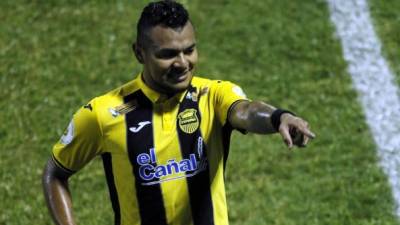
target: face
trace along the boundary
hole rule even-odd
[[[137,50],[142,58],[138,60],[144,65],[143,76],[145,83],[151,88],[159,92],[166,94],[174,94],[186,90],[190,84],[193,76],[193,70],[198,58],[196,47],[194,31],[192,24],[188,21],[185,26],[179,29],[174,29],[165,27],[159,25],[150,29],[148,33],[149,42],[145,48],[139,47]]]

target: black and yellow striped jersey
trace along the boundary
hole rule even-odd
[[[132,225],[136,224],[149,225],[173,224],[180,225],[196,224],[212,225],[228,225],[228,217],[224,181],[224,168],[228,153],[230,136],[232,128],[227,120],[229,109],[237,102],[246,98],[240,87],[229,82],[194,77],[189,88],[185,91],[169,98],[152,90],[144,84],[140,74],[136,79],[102,96],[95,98],[86,105],[77,111],[63,136],[53,149],[53,158],[58,166],[70,172],[79,170],[97,155],[102,157],[113,209],[115,214],[115,224]]]

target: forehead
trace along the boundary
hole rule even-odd
[[[159,25],[156,26],[150,29],[148,34],[152,44],[151,45],[157,49],[162,48],[178,49],[182,49],[187,47],[195,43],[195,37],[194,30],[192,25],[189,21],[184,27],[175,29]]]

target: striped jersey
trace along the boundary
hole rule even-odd
[[[232,129],[227,119],[231,107],[236,103],[246,98],[240,87],[230,82],[205,79],[198,77],[194,77],[188,90],[171,97],[165,96],[151,89],[142,81],[142,76],[138,75],[136,79],[102,96],[95,98],[76,112],[67,129],[53,149],[53,158],[58,166],[70,172],[78,171],[97,155],[102,157],[105,172],[115,217],[115,224],[130,225],[161,225],[165,224],[184,225],[193,224],[198,225],[228,225],[228,216],[224,180],[224,168],[228,153],[230,136]]]

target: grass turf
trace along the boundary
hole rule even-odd
[[[400,84],[400,59],[399,55],[400,43],[399,39],[400,35],[400,16],[397,9],[400,7],[400,2],[393,0],[386,1],[370,0],[370,6],[371,14],[374,20],[375,28],[382,42],[383,51],[384,55],[393,71],[396,74],[397,84]]]
[[[183,1],[188,7],[196,27],[200,57],[197,73],[212,78],[228,79],[241,85],[251,99],[264,100],[274,105],[290,109],[308,119],[318,137],[307,149],[287,151],[278,136],[234,135],[227,172],[227,191],[231,224],[397,224],[393,211],[393,202],[387,180],[378,166],[375,148],[347,74],[338,40],[334,39],[333,30],[324,1],[271,1],[218,1],[204,0],[200,1]],[[145,1],[135,2],[121,1],[110,3],[95,1],[2,1],[0,5],[0,63],[0,119],[0,200],[0,224],[51,224],[41,192],[40,175],[53,143],[59,138],[74,111],[90,99],[130,80],[141,70],[131,54],[130,45],[135,33],[135,25],[140,9],[145,5]],[[100,160],[96,160],[71,179],[75,215],[80,224],[112,224],[113,217]],[[388,7],[372,10],[375,16]],[[385,43],[393,43],[393,39],[384,39]],[[387,51],[395,55],[396,49]]]

